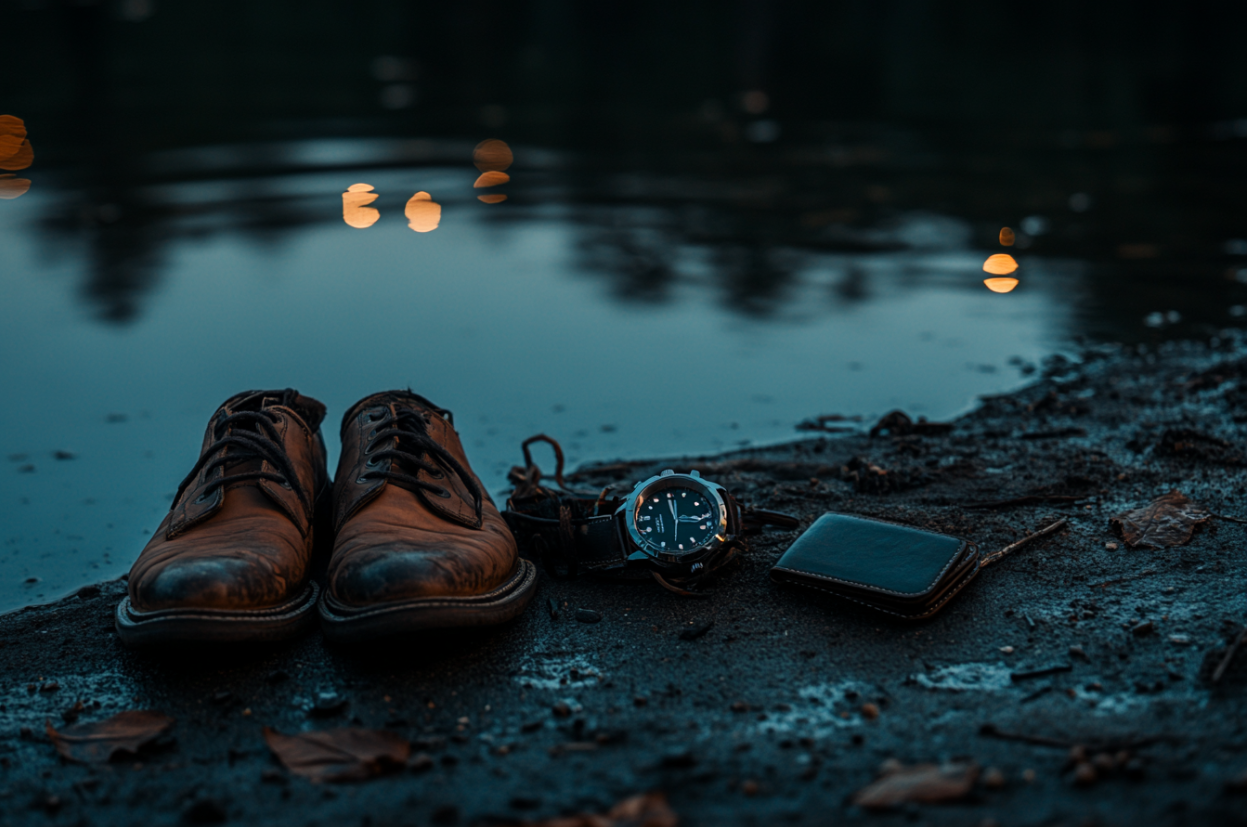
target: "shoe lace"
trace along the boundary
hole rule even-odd
[[[473,497],[476,516],[481,519],[483,495],[474,478],[452,454],[427,433],[428,421],[425,416],[414,410],[400,407],[393,416],[381,419],[380,424],[371,434],[364,453],[370,457],[367,464],[370,468],[360,475],[360,479],[388,479],[413,489],[425,490],[443,497],[452,496],[446,487],[422,480],[407,472],[416,467],[436,479],[444,478],[443,469],[453,471]],[[394,446],[373,452],[373,447],[382,441],[397,438]],[[390,469],[371,468],[381,459],[391,459]],[[405,470],[398,469],[399,462]]]
[[[208,480],[196,501],[202,501],[219,488],[235,482],[266,480],[276,482],[294,491],[309,514],[313,511],[311,500],[301,483],[290,458],[281,443],[281,436],[276,427],[277,415],[267,411],[240,411],[221,418],[213,428],[215,440],[204,452],[179,487],[178,497],[196,478],[201,471],[207,476],[215,470],[250,460],[268,461],[278,472],[263,471],[263,466]]]

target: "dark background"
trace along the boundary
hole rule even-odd
[[[503,138],[515,144],[561,150],[547,176],[528,175],[516,188],[545,186],[582,210],[587,257],[623,301],[662,302],[671,277],[670,251],[598,215],[621,206],[651,206],[667,239],[717,246],[726,304],[757,317],[773,311],[787,276],[771,254],[776,248],[873,249],[862,233],[914,209],[952,215],[975,224],[977,244],[989,247],[999,228],[1033,213],[1051,217],[1052,229],[1031,252],[1091,263],[1075,333],[1120,340],[1206,334],[1234,321],[1225,309],[1247,302],[1246,231],[1247,53],[1241,46],[1247,7],[1237,4],[901,2],[457,2],[28,2],[6,5],[6,45],[0,57],[0,108],[27,119],[43,186],[64,190],[63,206],[44,222],[51,245],[88,235],[94,264],[81,293],[106,321],[123,323],[141,314],[143,296],[159,280],[161,255],[186,215],[154,199],[147,186],[212,178],[273,178],[301,171],[282,157],[276,142],[338,137]],[[215,228],[269,240],[311,221],[338,220],[278,193],[247,193],[217,211]],[[228,166],[184,164],[174,169],[148,162],[161,149],[248,146]],[[1140,321],[1154,311],[1177,311],[1181,321],[1150,330]],[[1075,192],[1090,195],[1090,212],[1069,210]],[[625,188],[609,176],[630,175]]]

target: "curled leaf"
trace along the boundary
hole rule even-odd
[[[45,725],[47,734],[59,753],[69,760],[84,763],[106,762],[115,758],[137,754],[139,750],[167,731],[175,723],[173,719],[159,712],[144,710],[133,710],[120,713],[102,721],[90,723],[77,724],[58,731],[53,728],[50,721]]]
[[[410,743],[394,733],[356,728],[344,728],[291,735],[286,735],[267,727],[262,731],[268,747],[288,770],[316,782],[335,782],[364,780],[403,767],[411,752]]]
[[[536,821],[520,822],[526,827],[677,827],[679,820],[668,804],[665,795],[660,792],[651,792],[630,797],[619,802],[606,814],[593,814],[585,813]]]
[[[17,171],[26,169],[32,165],[34,160],[33,150],[29,140],[23,140],[13,152],[0,159],[0,169],[12,171]]]
[[[1182,545],[1190,541],[1196,527],[1210,518],[1210,513],[1178,491],[1171,491],[1141,508],[1119,514],[1111,518],[1110,526],[1130,547],[1163,548]]]
[[[979,766],[972,762],[955,762],[946,764],[926,764],[895,768],[855,794],[852,803],[867,809],[887,809],[906,803],[937,803],[959,800],[969,794],[979,774]]]

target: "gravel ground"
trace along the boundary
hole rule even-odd
[[[653,585],[544,580],[528,613],[503,629],[379,643],[372,649],[334,650],[317,633],[278,648],[131,652],[118,645],[111,616],[125,584],[105,582],[63,602],[0,616],[0,824],[289,823],[347,825],[500,823],[606,809],[628,795],[661,789],[684,825],[737,824],[1247,824],[1247,650],[1211,679],[1247,619],[1247,526],[1228,517],[1246,517],[1247,346],[1228,338],[1143,352],[1125,348],[1091,351],[1079,365],[1053,360],[1022,392],[990,399],[944,434],[826,435],[778,447],[706,458],[602,465],[579,472],[581,487],[640,479],[664,467],[697,467],[755,504],[799,514],[804,525],[829,510],[878,516],[965,536],[992,552],[1064,516],[1068,525],[989,568],[933,620],[909,625],[853,611],[771,583],[766,572],[798,532],[763,534],[707,600],[680,598]],[[413,742],[413,758],[399,771],[357,784],[315,784],[286,772],[270,754],[260,733],[265,725],[287,733],[352,726],[389,730]],[[170,735],[126,760],[90,766],[63,761],[45,735],[45,723],[92,722],[127,709],[156,709],[176,719]],[[878,814],[852,804],[853,794],[879,776],[881,765],[973,760],[983,771],[969,793],[947,804],[906,804]],[[1176,488],[1215,514],[1185,546],[1132,550],[1110,530],[1110,518]],[[970,506],[1025,496],[1041,500],[986,508]]]

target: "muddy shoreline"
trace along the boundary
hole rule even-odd
[[[574,476],[584,488],[640,479],[665,467],[698,468],[753,504],[800,515],[804,526],[828,510],[878,516],[967,537],[992,552],[1064,516],[1068,525],[988,569],[933,620],[912,625],[854,611],[769,582],[766,572],[798,532],[763,534],[706,601],[680,598],[653,585],[543,579],[535,602],[517,622],[498,629],[379,644],[368,650],[329,649],[317,633],[278,648],[150,653],[124,650],[112,630],[112,612],[125,584],[101,583],[61,602],[0,616],[0,825],[177,823],[492,824],[607,809],[639,791],[662,790],[684,825],[864,822],[883,824],[1247,824],[1247,651],[1211,678],[1247,619],[1247,523],[1247,470],[1247,343],[1229,334],[1209,343],[1176,343],[1153,351],[1101,348],[1077,364],[1053,359],[1033,387],[990,399],[948,429],[895,427],[889,432],[818,435],[782,446],[698,458],[589,466]],[[280,768],[260,737],[264,726],[290,733],[351,725],[390,731],[413,743],[413,757],[404,769],[363,783],[315,785]],[[127,709],[156,709],[176,720],[170,735],[130,759],[95,766],[63,762],[44,733],[45,723],[98,720]],[[968,795],[952,803],[870,813],[850,802],[889,759],[909,764],[970,759],[984,770]],[[1176,488],[1214,514],[1185,546],[1132,550],[1110,529],[1110,518]],[[1077,773],[1069,754],[1078,745],[1099,758],[1094,779]],[[601,614],[600,622],[578,622],[577,608]]]

